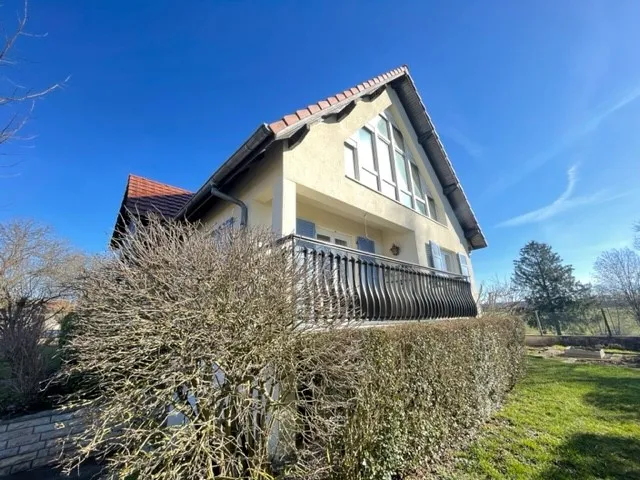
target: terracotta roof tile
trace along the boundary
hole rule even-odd
[[[271,130],[275,133],[277,133],[282,130],[287,126],[285,122],[282,119],[278,121],[271,124],[270,125]]]
[[[295,123],[299,120],[298,116],[295,114],[290,114],[283,117],[284,122],[289,126]]]
[[[124,205],[129,210],[143,214],[154,211],[168,217],[172,217],[176,215],[182,207],[191,197],[193,193],[181,188],[172,186],[135,175],[130,174],[125,194]]]
[[[362,82],[355,86],[335,95],[319,101],[301,110],[297,110],[295,114],[289,114],[273,122],[268,125],[272,132],[277,133],[308,117],[332,106],[377,85],[390,81],[409,72],[406,66],[401,66],[383,74]]]
[[[297,110],[296,113],[300,120],[301,119],[305,118],[310,115],[311,115],[310,111],[306,108],[305,109]]]

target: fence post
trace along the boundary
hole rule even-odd
[[[601,308],[601,311],[608,334],[609,337],[612,337],[612,333],[605,313],[604,308]]]
[[[541,323],[539,318],[538,311],[536,310],[534,311],[538,327],[539,331],[540,331],[540,335],[543,336],[543,330],[541,326]]]

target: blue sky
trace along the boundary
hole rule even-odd
[[[640,58],[638,54],[640,3],[635,0],[443,2],[332,2],[104,1],[58,0],[54,2],[32,2],[30,32],[49,34],[44,38],[23,38],[16,53],[22,61],[4,73],[12,82],[36,88],[72,76],[64,89],[39,102],[24,135],[37,135],[33,140],[1,146],[9,161],[20,165],[0,171],[0,220],[27,216],[50,224],[77,246],[91,252],[105,249],[129,171],[194,190],[228,157],[256,126],[404,63],[408,65],[491,246],[472,255],[478,278],[508,275],[519,249],[531,238],[550,243],[584,280],[589,278],[593,261],[601,250],[631,244],[633,222],[640,219]],[[8,0],[0,10],[3,22],[13,22],[20,2]]]

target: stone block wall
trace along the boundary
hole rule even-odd
[[[80,410],[73,411],[65,410],[49,410],[33,414],[0,421],[0,477],[14,473],[55,463],[62,452],[65,438],[83,428]]]

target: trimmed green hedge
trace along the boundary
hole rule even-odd
[[[442,459],[452,448],[460,445],[498,406],[523,373],[524,365],[524,326],[518,319],[480,318],[365,329],[356,332],[361,348],[362,373],[357,381],[356,398],[344,436],[332,445],[330,454],[336,469],[331,478],[356,479],[382,479],[401,478],[408,474],[427,470]]]

